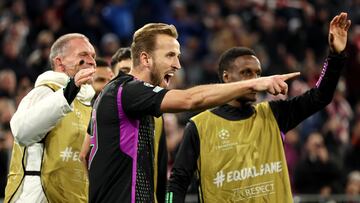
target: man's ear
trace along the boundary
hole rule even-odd
[[[222,80],[223,78],[224,83],[228,83],[229,81],[229,74],[227,70],[224,70],[222,76]]]
[[[54,62],[54,69],[55,71],[59,71],[63,72],[65,71],[65,67],[60,58],[58,57],[57,56],[54,60],[53,58]]]
[[[151,58],[151,57],[148,53],[144,52],[141,52],[140,55],[140,63],[146,67],[150,67],[151,65],[151,61],[152,63]]]

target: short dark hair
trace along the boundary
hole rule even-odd
[[[98,57],[94,60],[96,61],[96,65],[97,69],[99,67],[109,67],[109,64],[105,59]]]
[[[234,47],[227,50],[220,56],[218,68],[218,76],[220,80],[220,82],[224,83],[222,76],[223,76],[223,72],[226,70],[228,70],[232,67],[232,63],[233,63],[235,59],[241,56],[249,55],[256,56],[255,52],[251,49],[246,47]]]
[[[124,48],[119,48],[113,56],[112,55],[111,62],[111,68],[114,69],[117,63],[123,60],[131,59],[131,51],[130,47],[122,47]]]

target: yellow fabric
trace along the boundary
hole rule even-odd
[[[9,171],[6,188],[5,191],[5,195],[4,202],[10,202],[11,199],[20,185],[24,176],[23,163],[22,164],[24,153],[24,147],[22,147],[18,144],[14,142],[12,152],[11,162],[10,166]]]
[[[44,140],[44,151],[41,172],[41,179],[45,194],[49,202],[87,202],[88,196],[88,178],[84,167],[79,158],[79,154],[84,139],[86,135],[87,128],[90,118],[91,107],[83,104],[76,98],[73,103],[74,111],[69,113],[57,123],[54,129],[50,131]],[[9,182],[6,189],[6,203],[16,191],[20,184],[24,173],[21,162],[23,158],[23,148],[14,143],[14,148],[11,163],[9,177]],[[50,84],[46,85],[55,90],[59,89],[60,87]]]
[[[200,145],[200,155],[198,161],[198,166],[201,186],[200,190],[202,194],[201,199],[205,202],[246,202],[259,203],[270,202],[284,203],[293,202],[292,198],[288,173],[280,131],[268,103],[266,101],[255,106],[255,112],[250,118],[237,121],[230,121],[222,118],[208,111],[202,113],[192,118],[196,126],[199,133]]]
[[[159,144],[162,132],[163,126],[163,122],[162,117],[156,118],[158,117],[154,117],[155,126],[154,141],[154,189],[154,196],[155,202],[158,202],[156,196],[157,186],[158,168],[158,152]]]

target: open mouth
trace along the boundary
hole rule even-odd
[[[164,77],[164,80],[167,86],[169,85],[170,80],[174,75],[174,73],[172,72],[168,73],[166,73]]]

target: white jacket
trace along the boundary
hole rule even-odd
[[[19,143],[22,146],[27,146],[25,154],[25,171],[40,171],[43,151],[43,144],[39,143],[46,135],[50,131],[56,126],[57,122],[73,109],[68,103],[64,95],[63,89],[67,84],[70,78],[64,73],[51,71],[47,71],[39,76],[36,81],[34,89],[29,92],[22,100],[19,105],[17,110],[13,116],[10,122],[11,129],[14,136],[15,142]],[[25,176],[25,177],[12,202],[46,202],[46,199],[42,189],[40,178],[39,176]],[[94,89],[89,85],[83,85],[76,97],[83,103],[87,105],[90,105],[91,100],[95,93]],[[63,87],[55,92],[43,84],[51,83]]]

